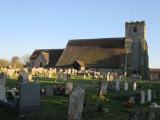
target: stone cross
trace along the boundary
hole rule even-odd
[[[83,105],[85,93],[85,88],[80,85],[77,85],[73,92],[72,93],[69,100],[68,116],[68,119],[66,120],[81,120],[81,116],[83,109]]]

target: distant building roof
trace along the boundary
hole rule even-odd
[[[124,63],[124,59],[125,49],[124,51],[125,43],[125,38],[101,38],[97,39],[86,39],[70,40],[67,45],[60,58],[56,65],[57,66],[62,66],[60,67],[69,66],[72,64],[76,61],[81,61],[86,66],[84,67],[102,68],[111,68],[115,69],[117,68],[121,68]]]
[[[155,73],[160,73],[160,69],[156,68],[151,68],[150,67],[149,72],[155,72],[153,73],[157,72]]]
[[[41,52],[41,53],[45,59],[45,60],[49,62],[49,53],[45,52]]]
[[[45,67],[55,67],[56,64],[64,49],[36,49],[32,54],[30,58],[30,60],[38,59],[36,58],[42,53],[46,60],[49,61],[48,65]]]

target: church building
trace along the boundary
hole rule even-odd
[[[69,40],[69,41],[67,45],[59,59],[56,65],[56,67],[68,68],[85,69],[94,69],[98,71],[113,72],[118,72],[130,74],[138,74],[142,76],[143,78],[147,78],[148,76],[148,48],[146,38],[146,25],[144,21],[138,21],[134,22],[126,22],[125,25],[125,37],[115,38],[107,38],[85,39],[79,39]]]

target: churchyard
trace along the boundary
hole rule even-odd
[[[160,81],[152,81],[140,80],[132,81],[124,79],[120,79],[120,77],[115,80],[109,81],[106,80],[108,76],[105,78],[101,76],[101,77],[86,75],[74,73],[74,74],[59,73],[52,70],[52,73],[46,71],[46,75],[44,72],[40,72],[37,76],[37,74],[28,75],[28,79],[30,82],[29,86],[25,79],[25,75],[23,71],[23,79],[20,85],[21,89],[20,93],[20,97],[17,110],[16,113],[14,107],[13,109],[1,106],[0,109],[0,118],[4,120],[30,120],[34,119],[41,120],[47,119],[60,120],[106,120],[139,120],[137,119],[146,120],[160,120],[160,109],[158,105],[160,104]],[[17,74],[12,74],[11,76],[6,78],[4,83],[0,81],[0,89],[1,94],[0,95],[1,99],[6,99],[3,92],[6,92],[11,89],[16,87],[18,82]],[[28,98],[31,102],[27,102]],[[4,85],[6,88],[5,90]]]

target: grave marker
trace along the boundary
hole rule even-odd
[[[49,97],[53,96],[53,87],[51,85],[47,85],[45,91],[45,96]]]
[[[120,81],[118,80],[116,80],[116,84],[115,87],[116,91],[120,91]]]
[[[152,94],[150,89],[148,89],[147,92],[147,102],[151,102],[152,100]]]
[[[100,96],[105,96],[107,91],[107,82],[103,80],[100,87],[100,91],[99,96],[102,97]]]
[[[145,102],[145,91],[141,91],[141,104],[144,104]]]
[[[39,84],[37,83],[21,83],[20,86],[20,91],[19,106],[19,111],[20,115],[22,112],[22,114],[25,113],[31,113],[36,111],[39,110],[40,104],[40,91]]]
[[[65,94],[70,95],[72,93],[73,87],[73,83],[69,81],[70,82],[66,82],[66,85]]]
[[[79,85],[78,84],[72,93],[69,100],[68,116],[68,119],[66,120],[81,120],[81,116],[83,108],[84,97],[85,93],[85,88]]]
[[[4,73],[0,73],[0,100],[5,101],[6,93],[6,91],[5,84],[6,86],[5,75]]]

